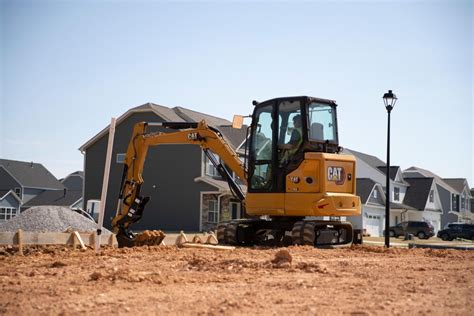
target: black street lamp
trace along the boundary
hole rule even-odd
[[[387,94],[386,92],[383,96],[384,103],[388,114],[388,118],[387,141],[387,156],[386,179],[386,200],[385,223],[385,245],[388,249],[390,246],[390,233],[389,229],[390,225],[390,195],[391,197],[390,188],[390,129],[390,114],[397,100],[396,95],[392,93],[392,90],[389,90]]]

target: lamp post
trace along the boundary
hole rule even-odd
[[[388,114],[388,118],[387,141],[387,156],[386,179],[386,199],[385,222],[385,247],[390,248],[390,234],[389,230],[390,224],[390,198],[391,194],[390,189],[390,133],[390,114],[397,100],[396,95],[392,93],[392,90],[388,90],[388,92],[383,95],[384,104]]]

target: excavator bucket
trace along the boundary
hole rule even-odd
[[[154,230],[152,231],[148,230],[144,231],[144,232],[137,234],[130,233],[127,235],[119,233],[117,234],[117,238],[118,244],[120,248],[125,247],[129,247],[146,246],[144,245],[153,246],[157,246],[161,244],[166,236],[161,230]]]

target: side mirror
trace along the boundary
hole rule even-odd
[[[233,120],[232,127],[236,129],[241,129],[243,125],[243,123],[244,117],[241,115],[234,115]]]

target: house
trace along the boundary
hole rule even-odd
[[[459,181],[455,179],[446,181],[439,176],[428,170],[418,167],[413,166],[403,171],[404,178],[417,178],[422,177],[433,178],[436,184],[436,188],[440,199],[442,208],[441,223],[441,227],[443,227],[447,224],[453,222],[462,222],[462,215],[460,212],[460,193],[458,190],[463,190],[464,181]],[[460,186],[458,189],[455,188],[452,185]]]
[[[409,211],[413,210],[413,207],[405,203],[405,199],[408,189],[409,191],[410,184],[405,181],[400,166],[391,166],[389,171],[390,185],[390,191],[391,195],[390,200],[390,214],[391,216],[390,221],[391,225],[396,225],[401,222],[405,221],[412,220],[408,215],[410,214]],[[377,168],[386,176],[386,166],[378,166]]]
[[[385,194],[382,186],[371,179],[367,178],[357,178],[356,183],[356,192],[361,200],[361,216],[352,219],[351,221],[356,229],[364,229],[370,236],[375,237],[383,236],[383,232],[385,220]]]
[[[395,225],[403,221],[408,220],[407,216],[407,211],[414,208],[403,203],[409,184],[404,179],[400,167],[396,166],[391,166],[389,171],[390,191],[390,225]],[[352,154],[356,159],[356,175],[357,179],[369,179],[378,184],[378,188],[382,188],[382,194],[379,198],[383,199],[385,205],[386,167],[385,162],[374,156],[351,149],[344,148],[343,154]],[[369,215],[372,216],[382,216],[382,218],[375,218],[379,224],[379,237],[385,228],[385,211],[380,215]],[[367,223],[367,221],[352,217],[346,218],[353,223],[356,228],[359,223]],[[368,207],[361,198],[365,197],[360,195],[362,204],[361,216],[365,216],[372,210],[364,211]],[[370,229],[375,237],[377,229],[371,227]],[[372,227],[376,221],[369,217]],[[369,227],[363,226],[362,228],[368,231]]]
[[[46,191],[62,190],[66,187],[59,181],[40,163],[16,161],[14,160],[0,159],[0,192],[6,193],[3,195],[3,203],[5,203],[5,208],[9,208],[9,213],[11,210],[11,217],[18,213],[22,205]],[[13,201],[17,199],[20,201],[19,205]],[[7,199],[9,205],[7,207]],[[15,194],[9,193],[11,191]]]
[[[144,183],[141,187],[141,195],[151,197],[140,222],[133,226],[133,230],[158,229],[169,231],[205,231],[215,227],[219,221],[241,217],[243,213],[242,204],[234,198],[227,185],[220,177],[215,169],[198,146],[178,144],[174,145],[156,146],[149,148],[143,172]],[[141,122],[198,122],[204,119],[210,125],[220,130],[230,147],[235,149],[245,140],[246,129],[232,130],[230,121],[181,107],[171,108],[151,103],[147,103],[127,111],[117,119],[110,174],[105,208],[104,225],[110,228],[111,218],[115,216],[121,180],[123,172],[123,162],[134,124]],[[84,156],[84,187],[83,200],[85,204],[88,200],[100,199],[108,137],[108,127],[106,127],[78,148]],[[157,126],[149,126],[149,132],[170,132],[171,130]]]
[[[457,194],[452,197],[452,203],[459,212],[459,220],[457,221],[468,223],[474,223],[474,215],[470,205],[470,201],[472,197],[469,185],[466,179],[462,178],[443,178],[443,180],[456,190]]]
[[[410,185],[405,197],[404,203],[414,208],[414,210],[407,210],[407,219],[414,221],[423,221],[431,223],[434,228],[436,234],[442,227],[441,215],[443,214],[442,208],[442,204],[437,190],[437,186],[434,178],[429,178],[422,177],[418,178],[407,178],[406,180]]]
[[[83,178],[83,174],[80,170],[69,175],[65,178],[59,181],[66,187],[62,190],[49,190],[42,193],[22,205],[21,210],[23,211],[29,208],[34,206],[49,205],[64,206],[73,209],[82,208],[83,203],[82,196]]]
[[[454,190],[442,182],[441,187],[438,183],[438,178],[424,170],[420,169],[410,168],[404,171],[398,166],[391,166],[388,172],[390,184],[390,225],[395,225],[404,221],[416,221],[421,220],[429,222],[433,225],[436,231],[444,226],[443,218],[444,212],[442,199],[439,190]],[[362,207],[362,218],[348,218],[357,228],[361,223],[363,228],[374,236],[377,236],[377,230],[375,226],[379,225],[378,231],[380,237],[385,227],[385,211],[380,215],[380,204],[382,200],[385,206],[385,192],[387,168],[384,162],[376,157],[350,149],[345,149],[344,153],[351,154],[355,156],[357,163],[357,185],[363,188],[357,188],[358,195],[361,197]],[[367,194],[365,186],[371,187],[373,191],[376,185],[382,189],[379,200],[367,199]],[[374,213],[374,208],[378,209],[378,213]],[[370,194],[377,194],[375,191]]]

